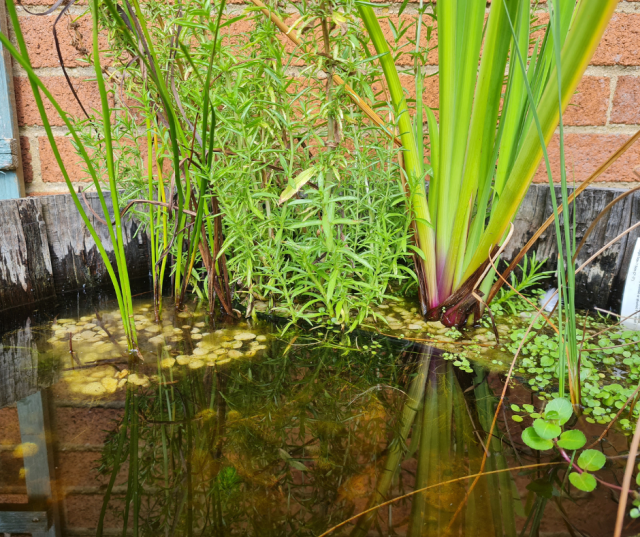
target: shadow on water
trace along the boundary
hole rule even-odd
[[[278,334],[267,322],[229,327],[222,353],[233,347],[242,358],[206,362],[207,354],[218,348],[207,335],[188,341],[194,355],[188,365],[166,367],[167,356],[184,356],[186,343],[176,338],[145,347],[146,362],[135,373],[149,381],[124,383],[108,393],[72,392],[79,375],[88,375],[88,383],[96,384],[92,368],[78,369],[51,336],[50,324],[34,328],[29,321],[19,330],[4,334],[0,356],[0,463],[0,532],[38,535],[161,535],[192,536],[255,535],[318,536],[349,518],[390,499],[399,499],[334,530],[333,535],[482,536],[537,535],[549,500],[544,482],[556,479],[554,467],[527,475],[506,470],[519,465],[504,427],[485,445],[495,409],[494,378],[477,366],[471,374],[456,368],[438,349],[359,334],[356,339],[328,332]],[[478,473],[485,447],[490,452],[485,472],[496,472],[481,478],[467,499],[469,476]],[[203,318],[194,313],[192,320],[177,316],[163,326],[170,335]],[[569,535],[598,535],[575,530],[573,524],[562,520],[549,527]],[[262,332],[263,345],[239,343]],[[124,366],[110,365],[117,379],[125,373]],[[459,515],[453,516],[465,498],[467,502]]]

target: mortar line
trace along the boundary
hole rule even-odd
[[[610,79],[610,93],[608,106],[606,114],[606,125],[608,128],[611,124],[610,122],[616,88],[617,88],[618,76],[611,76]]]

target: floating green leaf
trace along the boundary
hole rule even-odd
[[[533,449],[542,451],[550,449],[553,447],[553,443],[547,439],[541,438],[533,427],[527,427],[522,434],[522,439],[525,444]]]
[[[581,453],[578,459],[578,464],[582,469],[590,471],[596,471],[602,468],[606,461],[606,457],[599,451],[591,449],[587,449]]]
[[[559,425],[564,425],[571,417],[573,413],[573,408],[570,402],[563,398],[556,398],[548,403],[545,409],[545,413],[552,411],[557,412],[558,416]]]
[[[533,423],[533,427],[538,435],[539,436],[544,439],[550,439],[557,438],[562,432],[560,427],[542,419],[538,417]]]
[[[576,450],[582,448],[586,443],[586,437],[581,431],[577,430],[570,430],[562,433],[557,443],[559,447],[569,450]]]
[[[595,489],[597,484],[596,479],[592,475],[587,472],[580,473],[572,472],[569,476],[570,482],[578,489],[586,492],[590,492]]]

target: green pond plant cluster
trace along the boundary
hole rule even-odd
[[[362,1],[291,2],[283,12],[258,0],[241,11],[207,0],[190,0],[182,3],[92,0],[84,16],[92,18],[92,53],[85,61],[95,69],[102,109],[86,111],[86,117],[71,119],[33,71],[13,4],[8,8],[16,34],[17,48],[3,35],[3,43],[27,73],[56,159],[71,190],[71,179],[59,154],[43,102],[48,99],[67,126],[89,178],[104,204],[101,184],[108,183],[116,212],[105,219],[115,251],[111,257],[101,251],[119,299],[132,350],[136,345],[120,220],[125,210],[138,216],[150,236],[157,317],[167,277],[179,309],[189,288],[232,315],[235,299],[243,302],[250,313],[256,300],[295,320],[329,320],[351,330],[367,317],[371,306],[417,285],[421,314],[452,327],[481,316],[494,276],[490,266],[540,162],[549,139],[559,125],[562,148],[562,115],[616,6],[614,0],[549,1],[547,21],[541,20],[536,1],[508,0],[492,3],[486,20],[483,0],[461,0],[436,6],[421,1],[408,12],[406,1],[398,9],[399,22]],[[560,292],[566,309],[569,362],[575,361],[571,271],[565,272],[563,259],[572,256],[571,225],[564,210],[564,235],[558,225]],[[439,104],[431,108],[424,103],[425,67],[436,52],[438,57]],[[400,77],[395,61],[409,57],[413,66]],[[96,235],[78,197],[71,193],[90,231]],[[408,79],[416,88],[415,98],[404,94]],[[109,35],[106,50],[99,42],[100,31]],[[567,205],[566,179],[562,168],[563,201]],[[392,29],[387,41],[380,23]]]
[[[522,376],[547,404],[521,438],[532,449],[554,449],[569,459],[568,479],[576,488],[591,489],[602,460],[582,444],[579,430],[562,430],[574,411],[591,424],[618,420],[622,428],[633,429],[640,357],[639,337],[577,314],[575,304],[576,227],[570,216],[562,117],[617,5],[617,0],[550,0],[542,7],[530,0],[466,0],[402,2],[395,11],[363,0],[319,0],[265,4],[258,0],[239,10],[221,1],[89,0],[84,15],[92,20],[91,53],[85,60],[93,68],[100,95],[100,110],[82,108],[86,117],[72,118],[33,70],[14,1],[7,4],[15,39],[0,33],[0,41],[27,75],[53,152],[74,201],[102,257],[116,295],[120,315],[56,321],[50,344],[89,364],[126,355],[132,366],[126,371],[103,364],[90,374],[68,372],[69,385],[85,395],[149,388],[149,378],[133,367],[156,354],[159,380],[178,366],[209,371],[265,350],[264,339],[246,326],[215,330],[204,320],[189,323],[188,292],[207,302],[207,313],[256,319],[260,312],[287,318],[286,330],[295,324],[339,334],[364,329],[435,345],[445,351],[443,363],[473,375],[478,363]],[[494,268],[513,231],[512,222],[541,161],[545,165],[551,189],[559,182],[563,212],[551,195],[557,245],[558,308],[543,317],[536,296],[522,297],[551,275],[535,257],[525,258],[520,277],[497,278]],[[98,193],[112,248],[104,248],[75,189],[52,130],[45,100],[64,121],[90,184]],[[154,301],[139,311],[133,305],[121,221],[136,216],[150,240]],[[555,132],[559,134],[560,176],[554,178],[546,147]],[[434,75],[428,64],[437,55],[438,103],[426,104],[425,86]],[[398,441],[406,442],[416,411],[408,408]],[[120,461],[127,432],[115,439],[115,461]],[[126,421],[138,413],[136,397],[127,399]],[[491,435],[497,421],[485,412],[482,426]],[[197,414],[185,402],[181,411],[187,421]],[[129,446],[137,445],[138,425],[132,426]],[[397,448],[386,462],[396,464],[403,451]],[[414,508],[422,528],[426,507]],[[233,484],[235,476],[221,471],[218,478]],[[115,211],[109,215],[105,195],[107,188]],[[137,452],[131,447],[131,465],[138,468]],[[173,295],[172,308],[163,301],[163,293]],[[488,453],[485,449],[479,468],[484,471]],[[380,483],[373,498],[387,494]],[[359,533],[366,534],[367,523],[359,522]],[[295,469],[296,460],[282,456]]]

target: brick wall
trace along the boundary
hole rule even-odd
[[[123,413],[123,401],[111,401],[103,407],[68,401],[58,401],[53,407],[51,437],[56,479],[54,486],[60,500],[59,504],[62,534],[83,537],[94,536],[99,519],[108,477],[97,471],[108,432],[114,430]],[[13,455],[15,448],[21,441],[16,407],[4,407],[0,412],[0,503],[27,503],[25,481],[20,472],[24,460]],[[105,519],[105,534],[118,534],[117,530],[122,527],[122,505],[127,476],[128,466],[124,464],[116,481],[112,498],[113,503]]]
[[[623,1],[619,3],[615,14],[566,114],[566,157],[569,180],[583,181],[640,126],[640,0]],[[25,73],[14,64],[17,111],[19,120],[26,191],[30,196],[66,191],[66,186],[54,159],[38,114]],[[33,17],[20,8],[20,19],[34,66],[50,90],[71,113],[79,114],[80,110],[67,86],[57,59],[51,29],[57,13],[44,17]],[[58,26],[62,52],[76,90],[86,107],[95,107],[99,102],[96,86],[91,80],[93,73],[84,60],[86,50],[90,48],[90,20],[85,15],[75,26],[71,21],[86,10],[84,6],[74,6]],[[609,186],[627,186],[640,180],[632,171],[640,165],[640,142],[600,178]],[[63,140],[60,148],[74,178],[80,181],[84,176],[70,143]],[[426,88],[425,102],[433,107],[436,103],[437,84],[430,78]],[[31,11],[44,11],[54,0],[23,0]],[[550,145],[550,155],[554,173],[558,173],[559,158],[557,139]],[[55,135],[63,138],[66,132],[60,119],[51,114]],[[537,183],[546,181],[546,172],[541,168],[534,179]],[[234,12],[243,7],[232,1]],[[434,64],[427,69],[438,70]]]

